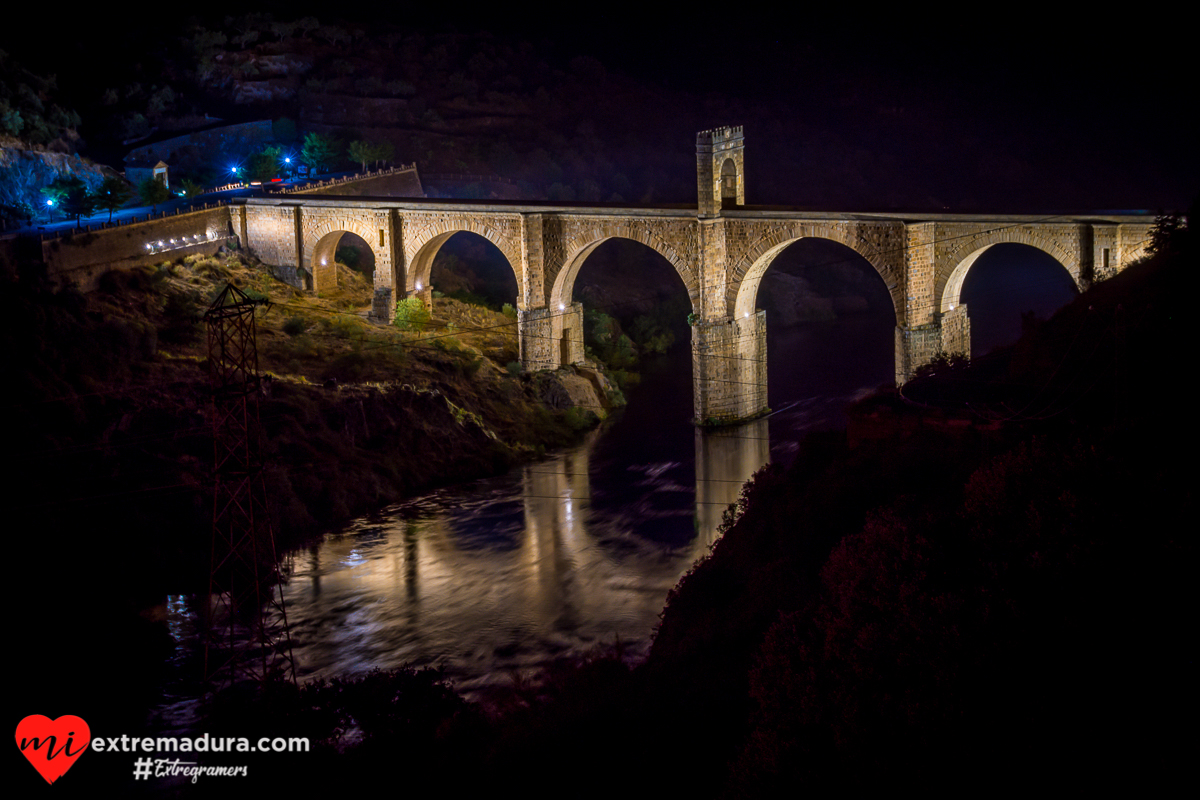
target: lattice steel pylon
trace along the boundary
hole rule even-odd
[[[294,662],[267,503],[261,455],[258,403],[260,380],[258,375],[254,300],[228,283],[204,315],[208,328],[210,375],[213,393],[214,475],[212,546],[205,653],[205,678],[218,688],[249,680],[261,684],[278,679],[295,682]]]

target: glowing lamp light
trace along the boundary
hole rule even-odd
[[[47,199],[46,203],[48,207],[53,207],[54,203],[53,199]]]
[[[565,311],[565,304],[560,304],[560,311]]]
[[[415,287],[417,291],[421,291],[422,289],[422,285],[420,281],[416,281]]]
[[[745,312],[744,317],[747,318],[749,317],[749,312]]]

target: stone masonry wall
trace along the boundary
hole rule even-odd
[[[48,240],[41,243],[43,259],[53,280],[71,280],[84,291],[91,290],[100,275],[110,270],[149,264],[157,264],[194,253],[212,253],[222,246],[237,245],[237,240],[232,229],[229,206],[186,213]]]

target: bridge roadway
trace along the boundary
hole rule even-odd
[[[743,136],[741,127],[702,132],[697,137],[698,204],[695,208],[639,208],[483,201],[460,201],[296,195],[279,198],[251,198],[230,209],[234,233],[268,265],[310,273],[314,292],[337,280],[333,256],[343,235],[353,232],[370,246],[375,257],[373,318],[383,323],[393,318],[397,300],[414,295],[431,304],[431,269],[438,250],[453,234],[467,230],[490,240],[504,255],[516,276],[521,361],[525,369],[547,369],[575,363],[583,358],[583,308],[573,297],[574,282],[586,258],[604,241],[617,237],[639,241],[662,255],[674,267],[691,299],[695,322],[692,328],[694,407],[696,422],[730,422],[755,417],[766,410],[766,316],[755,304],[759,283],[776,256],[800,238],[819,237],[842,243],[866,259],[881,277],[891,296],[895,313],[895,378],[900,384],[940,353],[970,354],[969,316],[960,298],[964,277],[977,258],[994,244],[1014,242],[1036,247],[1057,259],[1081,289],[1112,276],[1144,254],[1153,222],[1143,215],[1069,215],[1065,216],[841,213],[749,208],[744,204]]]

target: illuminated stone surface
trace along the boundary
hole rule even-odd
[[[696,421],[731,421],[755,416],[766,409],[766,316],[755,307],[759,282],[778,254],[801,238],[818,237],[840,242],[866,259],[880,276],[892,297],[896,320],[895,375],[899,384],[940,353],[970,353],[969,316],[959,297],[966,272],[984,250],[998,243],[1017,242],[1043,250],[1059,260],[1080,289],[1115,274],[1144,253],[1153,222],[1134,216],[1023,216],[876,214],[750,209],[745,206],[743,129],[721,128],[697,135],[698,208],[611,208],[512,202],[460,203],[432,200],[301,195],[248,199],[244,204],[208,211],[197,223],[229,229],[278,274],[311,275],[312,289],[319,292],[337,278],[331,260],[342,232],[353,232],[371,247],[375,256],[373,318],[389,322],[398,300],[413,294],[431,303],[431,269],[438,249],[456,232],[471,231],[491,241],[507,259],[516,279],[521,361],[526,369],[553,368],[582,360],[582,307],[573,300],[574,283],[584,261],[602,242],[615,237],[637,240],[661,254],[678,273],[692,303],[694,408]],[[79,261],[68,244],[53,257],[62,263]],[[104,243],[94,251],[112,254]]]

